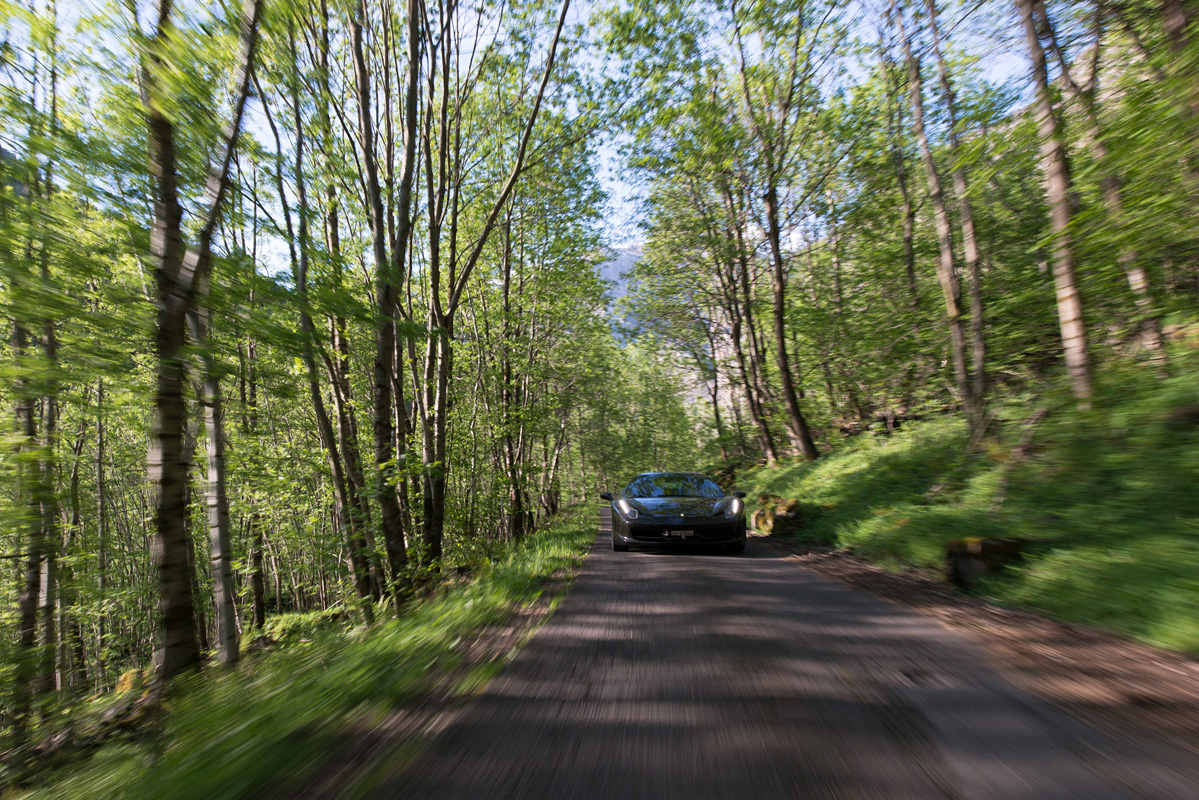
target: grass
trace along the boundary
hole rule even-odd
[[[1091,412],[1080,412],[1061,397],[1034,431],[1028,454],[1018,457],[1019,446],[1028,438],[1032,406],[1013,404],[1001,409],[991,434],[969,455],[965,425],[951,419],[915,423],[889,437],[863,435],[844,442],[821,461],[757,469],[744,476],[739,488],[801,500],[805,512],[802,538],[849,549],[890,569],[943,568],[945,541],[964,536],[1016,536],[1038,539],[1024,563],[986,582],[980,592],[999,603],[1037,608],[1057,618],[1107,629],[1156,646],[1199,654],[1199,423],[1179,419],[1179,410],[1199,401],[1197,370],[1161,382],[1129,369],[1107,375]]]
[[[367,629],[286,621],[292,644],[282,651],[256,656],[229,673],[210,669],[172,693],[158,742],[123,742],[106,746],[88,762],[52,773],[41,787],[4,797],[103,800],[109,798],[195,800],[218,800],[288,795],[282,776],[300,786],[325,756],[346,744],[351,723],[383,718],[399,705],[431,689],[457,663],[456,646],[485,626],[504,622],[515,609],[538,599],[545,581],[576,563],[596,534],[588,508],[510,548],[477,571],[477,578],[434,597],[412,603],[403,617]],[[477,691],[495,671],[472,671],[462,691]]]

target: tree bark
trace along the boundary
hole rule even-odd
[[[967,399],[967,412],[972,433],[981,430],[984,422],[987,385],[985,323],[981,284],[982,280],[978,240],[975,225],[967,175],[961,154],[957,123],[956,97],[941,47],[937,18],[936,0],[926,0],[934,53],[937,59],[939,80],[946,104],[951,157],[953,163],[952,176],[954,191],[957,200],[963,247],[969,289],[970,313],[969,339],[971,360],[970,365],[971,391]]]
[[[182,352],[186,338],[185,319],[195,304],[197,281],[209,268],[212,240],[228,186],[231,162],[240,129],[257,43],[261,0],[243,0],[237,85],[233,113],[222,129],[221,151],[207,178],[205,210],[194,248],[185,249],[182,227],[183,210],[178,197],[175,125],[165,114],[158,96],[166,90],[159,85],[160,74],[171,60],[173,28],[170,0],[161,0],[154,35],[146,44],[141,73],[143,104],[146,116],[151,171],[154,177],[155,214],[151,240],[155,269],[157,318],[154,342],[156,375],[154,430],[148,459],[150,482],[156,487],[154,533],[151,549],[159,584],[160,639],[154,655],[155,672],[163,681],[199,666],[200,652],[196,636],[196,616],[189,564],[190,543],[186,528],[186,497],[189,465],[183,460],[182,438],[185,418]]]
[[[806,460],[814,460],[819,456],[805,418],[800,407],[786,346],[785,303],[786,273],[781,245],[781,236],[776,187],[771,184],[764,197],[767,220],[767,232],[772,260],[772,292],[775,347],[781,386],[788,414],[788,428],[793,444]]]
[[[711,387],[708,393],[713,412],[721,461],[723,464],[729,460],[725,427],[722,416],[719,399],[719,369],[717,357],[717,346],[711,325],[704,327],[712,361],[712,372]]]
[[[209,532],[209,549],[215,610],[217,659],[221,664],[233,665],[239,660],[239,637],[236,621],[235,594],[233,583],[229,512],[226,484],[223,413],[220,389],[220,378],[210,339],[210,314],[207,304],[209,277],[204,275],[200,283],[201,302],[190,316],[193,341],[201,348],[204,374],[201,402],[207,438],[207,482],[205,495]]]
[[[881,47],[888,103],[888,120],[890,124],[890,154],[902,200],[901,209],[903,220],[904,266],[909,302],[912,312],[918,312],[920,305],[919,290],[916,272],[914,237],[916,212],[908,182],[906,158],[902,145],[903,125],[902,104],[899,97],[900,88],[896,86],[893,77],[897,67],[888,50]],[[918,322],[913,320],[913,332],[918,332]]]
[[[15,414],[18,434],[21,438],[18,451],[24,456],[19,467],[18,486],[24,488],[26,511],[24,517],[24,575],[18,598],[18,634],[16,662],[13,678],[12,721],[13,740],[19,745],[26,741],[36,691],[39,658],[37,650],[38,604],[41,588],[43,561],[45,555],[43,517],[39,487],[41,483],[41,460],[27,455],[36,452],[39,446],[34,415],[35,397],[31,380],[23,371],[17,378]],[[23,321],[17,320],[14,325],[12,344],[13,355],[18,361],[29,358],[29,332]]]
[[[249,513],[246,525],[248,532],[248,556],[250,595],[250,621],[247,627],[259,631],[265,626],[265,581],[263,571],[263,558],[264,536],[261,516],[257,508],[257,501],[252,494],[248,499]],[[257,382],[254,373],[254,366],[257,361],[257,346],[254,338],[250,337],[245,346],[244,357],[241,344],[238,348],[240,365],[239,390],[241,405],[241,416],[242,434],[248,441],[254,441],[259,433],[258,426]],[[253,292],[249,302],[253,310]]]
[[[754,325],[747,250],[745,245],[742,216],[738,214],[731,189],[726,185],[722,186],[726,216],[725,225],[726,237],[736,253],[736,260],[727,281],[726,293],[730,295],[728,305],[732,318],[732,330],[731,337],[749,412],[755,426],[760,448],[769,465],[777,462],[778,452],[766,418],[763,394],[764,377],[760,368]],[[748,336],[749,352],[748,364],[742,344],[742,324]]]
[[[513,432],[517,415],[514,410],[519,401],[516,395],[511,351],[513,340],[522,333],[519,329],[513,330],[511,300],[513,259],[511,239],[511,208],[508,209],[503,228],[503,250],[501,288],[500,394],[502,437],[502,456],[509,485],[508,489],[507,540],[518,541],[525,535],[526,510],[521,470],[521,461]]]
[[[41,648],[36,694],[47,699],[58,687],[55,678],[55,664],[58,647],[57,613],[59,580],[58,563],[59,530],[58,526],[59,504],[54,488],[55,454],[57,441],[58,409],[56,389],[51,389],[51,393],[43,397],[43,457],[39,472],[36,494],[41,515],[40,523],[43,550],[43,569],[39,597]],[[53,331],[49,329],[44,350],[52,369],[57,367]],[[50,708],[43,704],[41,711],[44,720],[49,714]]]
[[[105,467],[106,451],[106,427],[104,381],[101,377],[97,382],[97,439],[95,459],[96,487],[97,545],[97,597],[100,603],[105,603],[108,587],[108,521],[107,484]],[[106,667],[106,651],[107,647],[106,626],[106,615],[101,614],[97,622],[96,656],[97,678],[96,683],[100,686],[107,686]]]
[[[1136,249],[1125,240],[1128,222],[1123,199],[1123,183],[1115,166],[1111,163],[1105,133],[1099,118],[1099,111],[1094,91],[1097,82],[1093,74],[1089,89],[1083,90],[1074,78],[1045,11],[1043,3],[1037,0],[1035,11],[1044,21],[1047,41],[1061,69],[1061,83],[1073,102],[1079,107],[1087,127],[1087,136],[1092,157],[1101,170],[1100,183],[1111,226],[1122,236],[1118,248],[1117,261],[1124,271],[1134,298],[1143,347],[1149,352],[1151,360],[1163,371],[1167,368],[1167,357],[1162,338],[1160,313],[1151,291],[1149,278]],[[1098,5],[1095,12],[1096,37],[1094,47],[1099,48],[1104,6]]]
[[[393,244],[388,227],[374,146],[371,79],[364,55],[362,23],[366,16],[365,1],[350,19],[351,49],[358,109],[359,147],[362,158],[375,271],[376,347],[373,375],[373,393],[375,460],[378,483],[376,493],[380,508],[380,523],[387,551],[394,593],[399,591],[401,578],[408,560],[401,513],[396,489],[391,483],[394,478],[393,386],[395,382],[395,319],[398,307],[398,275],[406,254],[411,225],[411,192],[416,154],[420,35],[420,6],[416,0],[407,0],[408,62],[404,128],[405,150],[399,189],[397,232]]]
[[[72,452],[73,456],[68,486],[69,521],[63,537],[62,553],[67,557],[60,570],[59,616],[63,642],[63,655],[60,659],[60,684],[72,698],[80,697],[87,684],[85,643],[83,639],[78,607],[79,594],[69,557],[73,554],[83,531],[82,510],[80,495],[80,470],[85,439],[88,426],[86,418],[80,425]]]
[[[1042,161],[1047,183],[1047,197],[1050,209],[1050,227],[1054,240],[1052,248],[1058,314],[1067,369],[1073,394],[1083,407],[1089,407],[1093,391],[1090,359],[1087,342],[1082,301],[1076,278],[1074,255],[1069,228],[1071,218],[1070,197],[1072,186],[1068,159],[1066,154],[1064,127],[1054,107],[1044,51],[1041,44],[1040,33],[1045,23],[1037,19],[1036,0],[1015,0],[1025,31],[1037,93],[1036,104]]]
[[[903,46],[909,81],[909,99],[913,113],[913,125],[923,164],[939,243],[937,273],[945,304],[955,388],[966,409],[972,429],[975,424],[973,390],[966,359],[966,340],[959,285],[955,261],[950,221],[942,187],[924,126],[923,86],[920,62],[913,56],[911,43],[901,14],[895,14],[894,18],[898,26]]]

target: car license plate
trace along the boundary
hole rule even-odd
[[[671,530],[666,532],[668,537],[677,537],[685,539],[693,535],[695,531],[687,530]]]

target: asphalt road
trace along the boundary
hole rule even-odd
[[[752,545],[740,557],[708,553],[614,552],[602,535],[560,608],[498,678],[426,747],[408,767],[373,795],[378,798],[518,799],[560,798],[1037,798],[1198,797],[1199,791],[1159,772],[1095,731],[1007,685],[968,641],[925,617],[839,585]]]

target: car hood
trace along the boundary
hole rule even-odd
[[[663,497],[649,498],[630,498],[625,499],[632,508],[645,515],[658,517],[707,516],[723,513],[723,510],[732,499],[728,497],[722,498]]]

